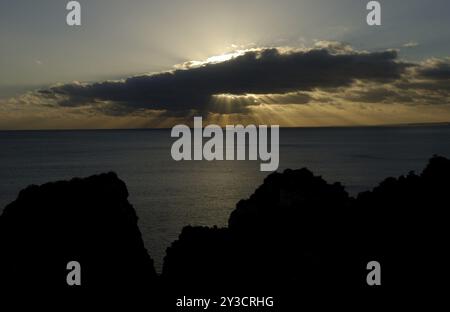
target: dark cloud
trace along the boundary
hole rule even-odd
[[[387,84],[379,83],[358,83],[348,88],[343,88],[333,93],[338,97],[352,102],[369,103],[379,103],[394,104],[399,103],[415,105],[446,105],[450,104],[450,59],[430,59],[418,64],[413,64],[402,74],[401,78]]]
[[[369,88],[361,90],[350,91],[348,96],[344,96],[345,99],[353,102],[368,103],[401,103],[414,101],[412,97],[408,95],[388,87],[377,87],[373,88]]]
[[[267,98],[272,98],[273,103],[282,104],[296,99],[306,104],[311,98],[303,93],[317,89],[330,89],[350,86],[355,80],[376,83],[385,83],[398,80],[412,64],[397,61],[397,51],[369,52],[358,52],[347,48],[341,50],[337,49],[319,48],[308,50],[283,52],[274,48],[249,51],[226,62],[205,64],[201,66],[150,75],[135,76],[121,81],[110,81],[88,84],[75,83],[56,86],[40,91],[41,96],[56,99],[59,106],[72,107],[87,105],[98,106],[104,113],[118,115],[144,110],[162,110],[169,114],[179,115],[189,112],[212,112],[227,113],[244,112],[249,106],[259,104],[261,100],[247,94],[263,95]],[[227,105],[227,99],[220,100],[220,94],[234,94],[233,105]],[[423,72],[422,75],[436,75],[431,72]]]
[[[417,69],[417,73],[420,79],[421,78],[429,79],[444,80],[450,80],[450,62],[446,60],[432,60]]]

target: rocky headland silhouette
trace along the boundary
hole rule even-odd
[[[62,291],[69,296],[84,293],[98,293],[142,294],[149,305],[152,299],[159,304],[165,300],[173,304],[173,297],[192,294],[223,296],[230,294],[278,296],[283,307],[295,306],[300,297],[320,292],[320,296],[356,293],[362,298],[376,298],[399,291],[438,287],[446,279],[442,276],[448,264],[447,248],[449,233],[447,211],[450,205],[450,160],[439,156],[433,156],[421,174],[410,173],[405,176],[387,178],[372,190],[361,193],[355,198],[350,197],[341,183],[330,184],[306,168],[270,174],[249,198],[238,202],[226,228],[186,226],[167,250],[161,275],[156,275],[151,258],[144,247],[133,207],[128,201],[128,193],[125,183],[112,173],[28,187],[21,191],[17,199],[6,207],[0,217],[0,285],[9,291]],[[66,282],[66,263],[73,260],[81,261],[83,271],[82,286],[68,286]],[[369,261],[378,261],[382,268],[382,286],[369,286],[366,281],[368,271],[366,266]]]
[[[0,218],[0,281],[1,289],[11,294],[20,294],[55,293],[78,297],[88,293],[131,292],[151,287],[157,279],[152,260],[145,249],[137,223],[138,219],[134,209],[127,199],[128,193],[125,183],[112,172],[82,179],[77,178],[67,181],[49,183],[39,186],[32,185],[21,191],[16,200],[6,206]],[[67,265],[70,261],[78,261],[82,268],[82,286],[69,286],[66,281]]]

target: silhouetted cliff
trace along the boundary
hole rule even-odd
[[[144,293],[147,300],[156,294],[164,294],[166,307],[174,308],[173,295],[258,295],[281,296],[284,308],[289,311],[313,293],[327,299],[336,295],[351,300],[369,298],[371,302],[385,294],[398,296],[401,290],[419,290],[436,288],[446,281],[444,274],[449,258],[446,252],[449,234],[447,211],[450,205],[450,160],[435,155],[420,175],[413,173],[397,178],[387,178],[371,191],[361,193],[355,198],[351,198],[340,183],[330,184],[307,169],[289,170],[269,175],[250,198],[240,201],[230,216],[228,228],[185,227],[179,237],[167,250],[161,277],[156,276],[152,262],[143,245],[134,209],[127,201],[128,194],[125,184],[112,173],[64,182],[49,183],[41,186],[31,186],[22,191],[17,199],[6,207],[0,219],[0,269],[2,286],[21,291],[25,288],[66,289],[66,263],[75,259],[82,264],[83,285],[79,289],[107,292],[112,291]],[[380,262],[382,269],[382,287],[372,288],[366,284],[367,263],[374,260]]]
[[[329,184],[306,169],[292,170],[271,174],[249,199],[240,201],[229,218],[229,227],[225,229],[185,227],[179,238],[167,251],[162,276],[173,285],[179,285],[181,289],[195,289],[199,292],[220,293],[230,288],[237,292],[253,291],[276,294],[288,294],[289,304],[312,293],[327,295],[358,294],[359,298],[374,295],[371,299],[400,294],[404,290],[421,290],[425,287],[437,288],[445,270],[446,248],[449,236],[447,210],[450,205],[450,160],[437,156],[432,158],[421,175],[411,174],[397,178],[388,178],[372,191],[360,194],[356,199],[349,197],[341,184]],[[367,265],[372,260],[381,262],[383,284],[378,290],[366,285]]]
[[[240,281],[235,287],[269,290],[275,287],[279,289],[281,283],[294,282],[310,272],[310,265],[322,266],[322,259],[318,259],[314,251],[326,250],[330,252],[339,247],[340,242],[336,240],[337,236],[330,236],[329,233],[336,233],[341,227],[337,219],[349,203],[348,195],[340,184],[329,184],[306,169],[299,170],[287,170],[283,173],[274,173],[268,176],[264,182],[249,199],[240,201],[230,217],[228,229],[185,228],[177,241],[168,249],[163,268],[163,277],[179,279],[183,281],[199,281],[199,286],[208,285],[209,290],[214,281],[219,281],[216,286],[225,288]]]
[[[137,217],[134,209],[127,199],[128,193],[126,186],[114,173],[107,173],[82,179],[76,178],[72,180],[45,184],[41,186],[30,186],[21,191],[17,199],[6,207],[0,219],[0,283],[11,292],[38,293],[55,294],[55,291],[63,291],[67,294],[79,294],[88,293],[97,295],[113,291],[119,293],[131,292],[137,289],[147,289],[157,280],[152,260],[144,247],[137,224]],[[69,261],[79,261],[81,268],[82,286],[69,287],[66,282],[66,277],[69,271],[66,267]]]
[[[360,248],[359,253],[378,258],[385,266],[384,283],[385,287],[409,289],[437,289],[441,287],[445,277],[449,258],[447,250],[450,234],[448,211],[450,207],[450,160],[443,157],[434,156],[420,175],[411,172],[407,175],[396,178],[387,178],[371,191],[360,193],[355,202],[356,222],[354,226],[360,241],[364,241]]]

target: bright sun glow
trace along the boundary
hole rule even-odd
[[[175,68],[186,68],[184,69],[203,66],[207,64],[214,64],[224,62],[245,54],[245,53],[255,49],[246,49],[244,50],[238,50],[231,52],[226,53],[219,55],[212,56],[202,61],[189,61],[184,63],[180,65],[176,65]]]
[[[218,63],[222,62],[227,61],[236,57],[244,54],[246,52],[243,50],[239,50],[241,51],[230,52],[232,53],[227,53],[220,55],[210,57],[203,63]]]

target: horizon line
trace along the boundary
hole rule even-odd
[[[318,126],[280,126],[279,129],[301,129],[340,128],[377,128],[400,127],[412,127],[435,126],[450,126],[450,121],[446,121],[444,122],[438,122],[406,123],[385,124],[363,125],[350,125]],[[123,131],[121,130],[130,131],[135,131],[140,130],[144,131],[149,130],[169,130],[173,127],[153,127],[155,128],[149,127],[147,128],[143,127],[141,128],[66,128],[68,129],[60,128],[56,128],[28,129],[0,129],[0,132],[34,132],[32,131],[41,132],[49,132],[53,131],[57,132],[70,131]],[[225,129],[225,126],[221,126],[222,129]],[[194,127],[189,127],[190,129],[194,129]],[[235,125],[241,125],[240,123]],[[203,130],[206,127],[202,127]],[[242,125],[245,127],[246,125]]]

